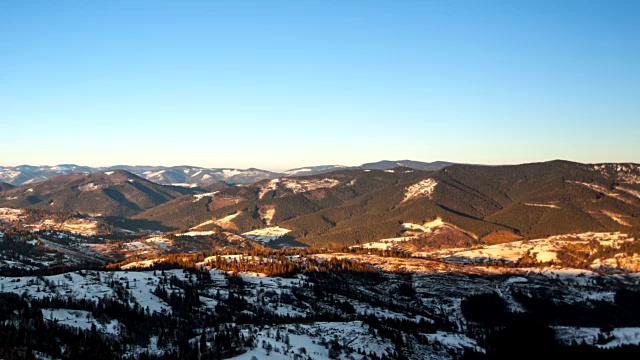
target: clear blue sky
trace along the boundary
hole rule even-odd
[[[0,2],[0,165],[76,163],[87,165],[137,164],[170,165],[184,164],[217,167],[254,167],[282,169],[306,165],[335,164],[351,165],[384,159],[443,160],[472,163],[517,163],[560,158],[585,162],[640,161],[640,1],[541,0],[521,1],[366,0],[324,1],[36,1],[6,0]]]

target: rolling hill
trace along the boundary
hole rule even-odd
[[[0,199],[0,206],[23,208],[37,208],[65,212],[77,212],[85,214],[108,216],[130,216],[186,194],[194,193],[195,189],[161,185],[154,183],[123,170],[86,174],[73,174],[55,177],[35,184],[24,185],[2,192]]]
[[[616,172],[601,171],[601,167],[606,165],[588,165],[563,161],[554,161],[543,163],[496,167],[457,165],[444,169],[440,174],[441,183],[433,196],[438,205],[451,211],[506,226],[527,237],[534,237],[581,231],[612,231],[633,229],[639,226],[640,211],[639,180],[640,170],[637,165],[626,165],[635,170],[635,177]]]
[[[584,231],[637,231],[640,227],[640,172],[637,165],[629,164],[620,169],[606,165],[588,165],[563,161],[552,162],[507,166],[452,165],[437,172],[419,171],[407,168],[397,168],[390,170],[344,170],[321,175],[265,180],[252,185],[234,187],[208,193],[181,197],[139,214],[136,218],[155,221],[177,229],[221,227],[240,233],[262,228],[279,227],[291,230],[289,236],[309,245],[343,244],[348,245],[404,236],[413,233],[406,228],[440,219],[443,225],[437,230],[450,244],[508,241]]]
[[[248,231],[316,212],[324,209],[336,207],[350,200],[374,191],[390,187],[401,181],[410,181],[420,175],[412,170],[406,169],[407,171],[395,172],[356,170],[339,171],[328,174],[303,177],[289,177],[262,181],[248,186],[238,186],[208,193],[182,197],[140,214],[135,218],[155,221],[178,229],[192,227],[208,221],[215,221],[235,214],[232,226],[242,231]]]

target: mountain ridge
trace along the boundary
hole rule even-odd
[[[385,161],[364,164],[360,166],[327,165],[303,167],[286,170],[282,172],[277,172],[250,167],[246,169],[230,168],[209,168],[185,165],[175,166],[129,165],[117,165],[101,167],[92,167],[73,164],[62,164],[51,166],[46,165],[38,166],[29,165],[9,166],[0,166],[0,182],[5,182],[14,186],[26,184],[31,184],[46,180],[56,176],[66,175],[76,173],[95,173],[116,170],[125,170],[151,181],[164,185],[173,185],[189,187],[208,185],[221,181],[232,184],[248,184],[257,182],[264,179],[271,179],[286,176],[299,176],[321,174],[344,169],[390,169],[398,166],[402,162],[383,160]],[[437,161],[430,163],[408,160],[402,161],[417,170],[438,170],[453,163]]]
[[[195,193],[195,189],[157,184],[124,170],[114,170],[105,172],[91,173],[78,173],[58,176],[38,183],[21,185],[2,192],[0,199],[0,205],[9,207],[22,208],[34,208],[73,213],[77,212],[90,215],[113,216],[130,216],[186,194]]]
[[[526,239],[578,232],[640,231],[640,165],[630,163],[588,164],[557,160],[547,162],[494,166],[453,164],[436,171],[426,171],[403,167],[388,169],[361,169],[343,168],[327,173],[303,176],[282,176],[253,183],[232,185],[221,181],[202,187],[192,187],[160,185],[123,170],[59,176],[39,183],[24,185],[3,191],[0,196],[0,206],[35,208],[126,217],[133,221],[158,225],[158,229],[179,231],[221,229],[239,234],[274,227],[288,229],[290,238],[311,246],[350,245],[403,236],[408,230],[439,219],[447,230],[440,231],[449,243],[470,245],[485,241],[520,238]],[[430,238],[429,245],[441,241]],[[116,184],[108,180],[120,178]]]
[[[297,241],[316,246],[332,244],[350,245],[401,236],[404,231],[402,224],[421,224],[439,219],[458,232],[452,237],[478,243],[485,238],[531,238],[585,231],[636,231],[640,229],[640,166],[632,164],[620,165],[594,165],[560,161],[502,166],[453,165],[436,172],[399,168],[384,170],[356,170],[346,169],[325,174],[265,180],[254,184],[199,195],[195,198],[182,197],[139,214],[137,218],[162,223],[177,229],[195,226],[207,222],[221,224],[242,232],[274,226],[289,229]]]

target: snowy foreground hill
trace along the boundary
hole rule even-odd
[[[576,354],[585,351],[616,355],[637,354],[640,337],[640,314],[638,310],[640,274],[607,275],[585,270],[542,268],[522,268],[514,269],[460,266],[425,260],[327,253],[314,255],[226,256],[178,255],[158,263],[134,263],[93,270],[77,270],[48,276],[44,273],[0,278],[3,333],[12,335],[15,346],[9,349],[6,338],[0,339],[7,358],[26,358],[30,353],[36,358],[130,358],[335,359],[455,359],[467,356],[492,358],[517,346],[532,345],[536,342],[559,353]],[[281,275],[266,276],[255,269],[280,272]],[[508,338],[512,331],[520,336],[514,344]]]

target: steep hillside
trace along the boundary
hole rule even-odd
[[[626,231],[640,227],[640,192],[638,192],[638,181],[627,173],[617,174],[613,172],[604,173],[596,169],[598,165],[587,165],[563,161],[554,161],[543,163],[493,167],[461,165],[455,165],[445,169],[439,173],[440,184],[434,193],[434,199],[438,205],[450,211],[469,217],[503,225],[526,237],[535,237],[574,232],[589,231]]]
[[[24,185],[2,192],[0,199],[0,205],[9,207],[38,208],[66,212],[75,212],[106,216],[130,216],[156,206],[185,194],[193,193],[194,190],[185,188],[159,185],[139,177],[126,171],[120,170],[89,174],[74,174],[61,176],[31,185]]]

